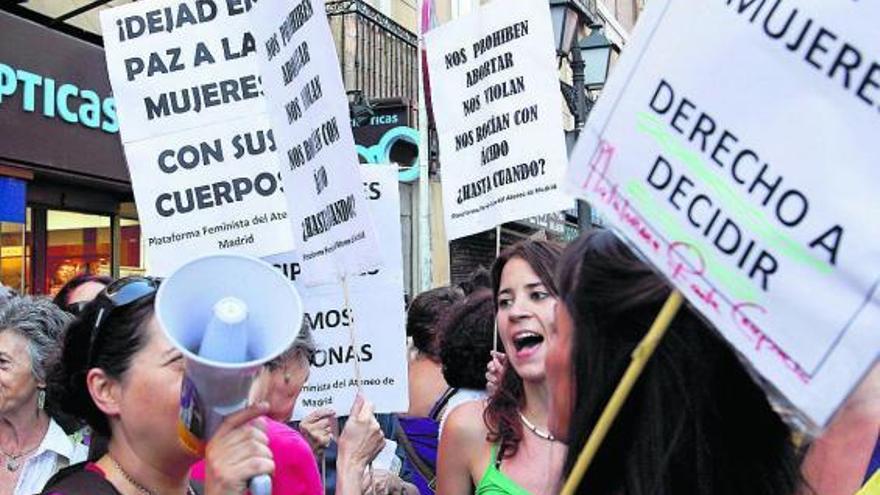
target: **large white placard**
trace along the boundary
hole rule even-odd
[[[348,103],[323,0],[264,0],[254,9],[252,23],[257,33],[263,86],[267,99],[268,110],[276,135],[284,185],[298,250],[305,265],[304,279],[308,284],[337,283],[342,275],[355,275],[376,268],[381,259],[357,169],[358,160],[350,124]]]
[[[162,0],[127,4],[101,13],[109,75],[118,107],[121,136],[123,140],[151,272],[157,275],[167,275],[186,261],[211,251],[234,251],[261,257],[291,250],[294,245],[281,184],[278,159],[259,79],[255,41],[250,32],[246,3],[208,0]]]
[[[356,379],[355,360],[359,355],[363,393],[375,404],[376,411],[386,413],[405,411],[408,407],[407,364],[403,284],[403,265],[400,223],[400,203],[396,165],[361,165],[360,169],[369,207],[376,224],[383,260],[382,269],[367,274],[349,278],[350,311],[345,307],[344,291],[340,285],[307,286],[302,279],[308,267],[302,265],[300,256],[295,252],[265,258],[292,279],[303,297],[307,319],[319,350],[313,358],[309,379],[302,391],[294,411],[294,417],[298,420],[317,408],[329,407],[339,415],[347,415],[358,390]],[[353,320],[355,320],[356,341],[353,348],[350,333]]]
[[[875,188],[880,182],[880,152],[875,144],[880,123],[880,46],[877,42],[878,3],[811,0],[681,2],[652,0],[592,115],[573,156],[566,182],[569,190],[587,199],[671,280],[686,297],[814,425],[823,426],[876,358],[880,349],[880,199]]]
[[[250,29],[249,6],[246,2],[228,2],[224,0],[154,0],[149,2],[132,3],[100,12],[109,75],[121,124],[120,133],[124,143],[266,112],[256,59],[256,44]]]
[[[465,17],[455,20],[426,33],[425,40],[433,106],[443,170],[442,177],[444,213],[448,238],[453,239],[493,228],[503,223],[572,207],[572,201],[558,188],[567,162],[562,120],[562,108],[549,8],[546,2],[523,0],[495,0]]]

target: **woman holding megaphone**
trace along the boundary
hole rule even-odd
[[[244,494],[250,479],[263,474],[272,474],[275,469],[262,417],[270,410],[267,403],[255,404],[227,417],[206,446],[206,480],[203,486],[190,481],[190,468],[198,459],[179,441],[177,430],[181,385],[184,374],[184,356],[164,335],[154,315],[154,300],[159,281],[151,278],[133,277],[118,280],[109,286],[85,308],[66,334],[61,365],[53,382],[60,388],[62,409],[85,420],[95,433],[109,438],[108,450],[100,458],[65,469],[49,481],[43,493],[65,495],[142,495],[146,494],[185,495],[195,494],[216,495]],[[382,447],[378,425],[366,418],[343,435],[351,453],[349,466],[352,472],[361,471]],[[360,492],[360,487],[349,483],[340,487],[346,495]]]

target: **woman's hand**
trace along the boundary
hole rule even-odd
[[[272,475],[275,467],[265,431],[265,422],[261,417],[269,411],[268,403],[263,402],[248,407],[231,415],[225,419],[208,444],[206,451],[205,468],[206,472],[205,489],[206,495],[239,495],[245,493],[249,479],[262,474]]]
[[[374,409],[372,404],[359,395],[354,402],[349,418],[338,441],[337,474],[337,495],[360,495],[368,487],[362,486],[361,480],[365,468],[378,454],[384,446],[385,440],[378,422],[372,413]]]
[[[486,376],[487,382],[486,389],[489,396],[493,395],[500,384],[507,361],[507,356],[503,353],[495,351],[491,351],[492,359],[487,365],[487,369]]]
[[[406,493],[404,483],[400,477],[386,470],[373,469],[372,474],[372,486],[366,491],[375,495],[397,495]],[[363,485],[366,486],[371,482],[368,478]],[[365,477],[369,478],[369,474],[365,472]]]
[[[321,408],[314,411],[307,415],[300,423],[299,428],[300,432],[307,441],[316,457],[320,458],[324,451],[330,444],[334,435],[333,431],[338,431],[338,423],[333,410],[325,408]]]

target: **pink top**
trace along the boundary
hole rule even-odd
[[[316,460],[309,445],[299,433],[282,423],[264,417],[269,444],[275,463],[275,471],[272,477],[272,495],[324,495]],[[204,482],[205,478],[205,463],[203,459],[195,464],[191,471],[191,478],[197,481]]]

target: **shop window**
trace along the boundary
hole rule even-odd
[[[0,283],[21,293],[31,293],[30,282],[31,278],[30,273],[31,264],[30,257],[32,242],[30,219],[30,210],[28,207],[26,215],[26,223],[0,222]]]
[[[47,242],[46,275],[49,294],[54,295],[68,280],[81,273],[111,276],[111,220],[109,216],[94,215],[63,211],[48,210],[47,215]]]

